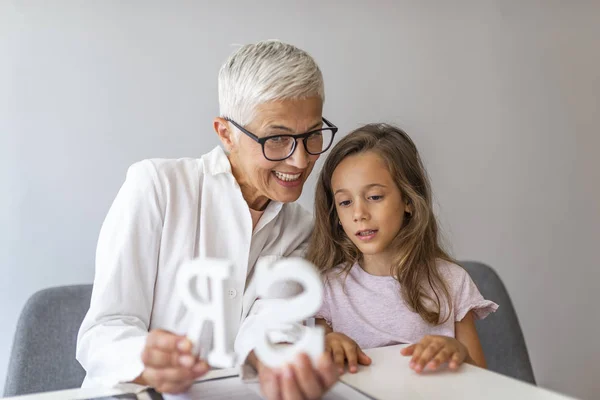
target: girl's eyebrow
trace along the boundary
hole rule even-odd
[[[377,187],[386,188],[387,186],[383,184],[377,183],[372,183],[374,184],[370,184],[364,187],[367,189],[371,189],[369,188]]]
[[[375,183],[367,185],[363,188],[367,190],[372,188],[375,187],[387,188],[387,186],[383,184]],[[339,189],[334,192],[334,196],[341,192],[347,191],[347,189],[342,188],[340,189]]]

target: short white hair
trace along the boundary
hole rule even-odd
[[[221,117],[230,119],[241,125],[248,125],[254,119],[257,106],[271,101],[303,99],[311,97],[319,97],[324,103],[324,85],[321,71],[312,57],[304,51],[292,45],[276,40],[269,40],[242,46],[230,56],[220,69],[218,80],[219,104]]]

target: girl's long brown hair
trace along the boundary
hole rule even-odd
[[[403,130],[388,124],[368,124],[352,132],[342,139],[331,151],[324,164],[317,183],[315,201],[315,225],[308,249],[307,258],[319,268],[323,274],[338,266],[342,267],[339,274],[348,273],[354,264],[362,261],[362,254],[347,236],[339,223],[331,183],[333,173],[342,160],[351,155],[371,151],[379,155],[386,164],[393,179],[400,190],[403,198],[409,205],[411,213],[405,215],[404,224],[397,236],[390,245],[395,251],[394,261],[391,266],[391,273],[400,283],[403,297],[408,306],[430,324],[440,324],[447,320],[450,315],[452,305],[447,286],[436,265],[437,259],[455,262],[441,247],[438,236],[438,227],[433,211],[430,185],[428,177],[416,147],[411,139]],[[449,306],[448,313],[442,313],[444,305]]]

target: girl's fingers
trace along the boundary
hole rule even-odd
[[[449,361],[453,353],[451,350],[444,348],[443,347],[427,365],[427,367],[433,370],[437,369],[439,366]]]
[[[338,369],[339,374],[343,374],[344,370],[345,358],[345,354],[343,348],[338,344],[332,346],[333,358],[334,364],[335,364],[337,369]]]
[[[348,364],[348,368],[349,372],[353,373],[357,372],[358,368],[358,360],[357,349],[355,346],[347,345],[345,347],[344,345],[344,350]]]
[[[359,364],[364,365],[370,365],[372,361],[370,357],[367,355],[359,348],[358,351],[358,360]]]
[[[414,369],[418,372],[422,371],[427,363],[432,360],[434,356],[438,353],[441,347],[440,344],[434,343],[430,343],[423,351],[420,356],[415,362]]]
[[[426,347],[426,344],[425,344],[421,342],[416,344],[412,353],[412,357],[410,363],[410,367],[413,368],[416,366],[417,361],[420,359],[421,355]]]
[[[461,365],[465,358],[466,357],[459,352],[454,352],[450,359],[449,366],[452,369],[456,369]]]
[[[403,356],[409,356],[413,354],[417,345],[418,344],[413,344],[409,346],[404,348],[400,351]]]
[[[426,366],[434,371],[441,365],[448,362],[451,369],[455,369],[464,362],[468,354],[463,345],[454,338],[439,336],[425,336],[419,343],[411,345],[402,349],[401,354],[407,356],[412,355],[409,366],[417,372],[423,371]]]

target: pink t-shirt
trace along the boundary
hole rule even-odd
[[[468,274],[463,268],[455,264],[440,260],[437,264],[443,278],[447,284],[453,307],[451,316],[441,325],[431,325],[424,321],[419,314],[410,310],[402,298],[399,281],[390,276],[376,276],[368,274],[356,263],[345,279],[345,274],[339,275],[339,267],[328,273],[325,285],[323,305],[315,317],[325,319],[335,332],[343,333],[354,340],[361,348],[365,349],[403,343],[414,343],[419,341],[426,335],[434,335],[455,336],[455,322],[461,321],[470,310],[474,311],[475,318],[482,319],[497,309],[498,305],[491,301],[485,300]],[[444,317],[448,312],[447,303],[442,302],[442,312]]]

